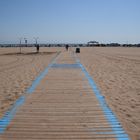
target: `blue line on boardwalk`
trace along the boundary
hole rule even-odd
[[[54,64],[53,63],[52,68],[80,68],[78,64]]]
[[[19,107],[23,104],[25,100],[25,96],[21,96],[16,102],[11,109],[11,110],[6,112],[4,116],[0,119],[0,134],[2,134],[5,130],[6,128],[10,123],[17,111]]]
[[[26,92],[30,94],[32,93],[40,82],[48,72],[50,68],[50,66],[51,68],[58,57],[58,55],[53,59],[52,63],[50,63],[46,69],[34,80],[31,86],[31,87],[28,88]]]
[[[10,124],[11,121],[14,117],[19,107],[23,104],[25,100],[25,96],[21,96],[15,103],[10,110],[6,112],[4,116],[0,119],[0,134],[4,133],[4,132],[9,124]],[[58,57],[58,53],[57,55],[52,61],[50,65],[49,63],[49,65],[45,70],[45,71],[40,74],[35,80],[34,82],[33,80],[32,86],[29,88],[28,88],[26,92],[28,93],[32,93],[35,89],[38,84],[39,84],[43,77],[47,74],[49,69],[53,64],[57,58]]]
[[[120,124],[120,123],[115,115],[112,111],[108,106],[104,98],[100,92],[97,86],[96,85],[96,84],[89,74],[84,67],[77,58],[76,61],[77,59],[77,65],[78,63],[84,73],[86,77],[87,78],[89,83],[93,90],[96,96],[103,111],[107,119],[111,126],[113,131],[116,136],[117,140],[130,140],[129,136],[125,133],[121,125]],[[109,116],[111,115],[108,115],[108,113],[113,115]],[[121,127],[115,127],[119,125]],[[107,132],[106,134],[108,134]],[[123,133],[120,133],[121,132]]]
[[[30,94],[34,92],[35,89],[40,82],[48,72],[48,71],[52,64],[50,64],[38,77],[34,80],[31,86],[31,87],[28,88],[26,92]]]

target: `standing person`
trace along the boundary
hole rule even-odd
[[[36,50],[38,54],[39,52],[39,48],[40,48],[39,44],[36,44]]]
[[[66,49],[68,52],[69,45],[66,45]]]

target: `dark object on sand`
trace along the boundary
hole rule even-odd
[[[39,44],[36,44],[36,50],[38,54],[39,52],[39,48],[40,48]]]
[[[80,53],[80,48],[76,48],[76,53]]]
[[[68,52],[69,45],[65,45],[67,46],[65,47]]]

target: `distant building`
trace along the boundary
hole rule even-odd
[[[88,44],[88,46],[99,46],[99,42],[95,41],[90,41],[86,44]]]

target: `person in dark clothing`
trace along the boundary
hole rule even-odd
[[[38,54],[39,52],[39,48],[40,48],[39,44],[36,44],[36,50]]]
[[[65,45],[67,46],[65,47],[68,52],[69,45]]]

